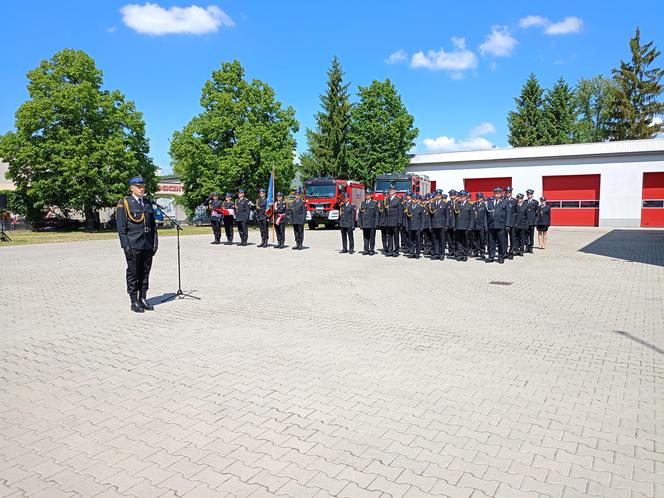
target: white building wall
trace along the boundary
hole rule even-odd
[[[452,189],[458,190],[464,187],[464,179],[500,177],[512,177],[512,185],[515,194],[531,187],[535,192],[535,196],[539,197],[543,190],[543,176],[566,175],[600,174],[600,200],[599,225],[605,227],[640,227],[643,172],[664,172],[664,151],[644,154],[607,155],[592,157],[573,157],[512,160],[425,163],[428,155],[415,155],[407,172],[424,174],[437,182],[437,187],[446,191]],[[438,154],[436,158],[444,155]]]

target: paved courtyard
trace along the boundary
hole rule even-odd
[[[339,234],[333,231],[305,232],[305,251],[213,246],[207,236],[182,237],[183,287],[203,300],[172,300],[143,315],[131,314],[124,288],[124,259],[117,240],[0,248],[0,496],[89,497],[341,496],[560,497],[664,497],[664,231],[552,229],[549,248],[502,265],[338,254]],[[163,238],[153,269],[151,296],[167,295],[177,289],[175,238]]]

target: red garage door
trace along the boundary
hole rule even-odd
[[[644,173],[643,180],[642,201],[641,226],[648,227],[664,227],[664,172],[658,172],[654,173]]]
[[[486,178],[464,179],[464,189],[470,193],[474,199],[476,192],[481,192],[488,196],[493,195],[493,189],[496,187],[504,188],[511,185],[512,181],[512,177],[501,177],[497,178]]]
[[[551,206],[552,225],[591,226],[598,226],[599,219],[600,175],[566,175],[562,176],[543,176],[543,187],[544,195]]]

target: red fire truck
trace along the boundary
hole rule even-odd
[[[374,190],[376,199],[380,200],[384,199],[384,193],[388,191],[391,185],[395,184],[396,188],[397,196],[402,197],[409,191],[417,194],[424,195],[431,192],[431,182],[428,176],[409,173],[392,173],[388,174],[377,175]]]
[[[320,177],[304,180],[305,194],[305,201],[307,208],[307,217],[309,229],[315,229],[319,224],[323,224],[327,227],[331,228],[338,225],[339,215],[339,206],[344,192],[348,192],[350,196],[350,202],[357,206],[358,208],[364,197],[364,185],[350,180],[341,180],[328,177]]]

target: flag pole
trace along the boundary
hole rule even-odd
[[[276,193],[276,182],[275,169],[273,166],[272,171],[272,190],[273,196],[272,200],[273,204],[272,209],[272,242],[275,243],[275,213]]]

